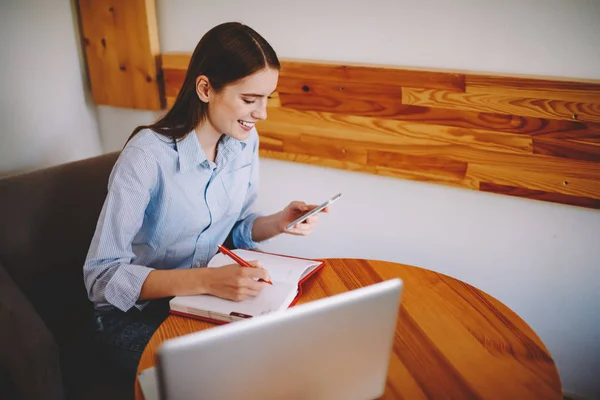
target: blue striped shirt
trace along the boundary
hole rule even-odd
[[[205,266],[231,231],[235,248],[257,248],[251,234],[252,226],[259,215],[250,210],[257,196],[258,174],[258,134],[254,128],[246,141],[239,141],[224,134],[218,142],[215,162],[208,160],[194,131],[178,142],[146,129],[141,131],[130,140],[121,152],[109,178],[108,191],[83,268],[84,279],[89,299],[94,302],[96,308],[114,307],[127,312],[132,306],[142,310],[149,301],[138,301],[142,285],[152,269],[179,269]]]

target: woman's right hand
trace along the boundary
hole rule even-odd
[[[226,265],[218,268],[207,268],[205,272],[205,284],[207,293],[215,296],[234,301],[242,301],[248,298],[257,296],[260,293],[267,283],[254,280],[258,279],[271,280],[268,272],[262,267],[258,261],[251,261],[250,263],[258,268],[241,267],[237,264]]]

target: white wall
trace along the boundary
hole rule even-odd
[[[276,211],[294,198],[318,203],[339,190],[344,194],[311,238],[278,237],[263,249],[312,257],[355,257],[389,260],[436,270],[469,282],[504,302],[529,323],[548,347],[559,368],[565,391],[595,398],[600,396],[600,317],[599,262],[600,212],[591,210],[395,179],[264,159],[262,163],[262,186],[258,209],[268,212]],[[489,0],[366,1],[356,6],[347,1],[306,0],[301,2],[263,1],[259,3],[238,0],[225,2],[157,0],[161,51],[192,51],[202,34],[218,23],[233,20],[244,21],[266,37],[282,57],[462,69],[600,79],[600,2],[593,0],[550,1],[516,0],[500,2]],[[105,151],[119,150],[136,124],[152,122],[158,113],[99,107],[98,118]]]
[[[85,71],[81,68],[81,54],[70,0],[1,0],[0,5],[0,53],[2,57],[0,64],[0,175],[26,171],[101,154],[102,150],[99,138],[94,105],[89,101],[84,86]]]

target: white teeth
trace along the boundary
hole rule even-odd
[[[243,125],[247,127],[253,127],[254,125],[254,123],[250,123],[245,121],[239,120],[239,122]]]

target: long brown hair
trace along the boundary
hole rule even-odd
[[[274,50],[265,39],[250,27],[236,22],[228,22],[216,26],[210,30],[201,38],[194,51],[188,67],[183,84],[172,107],[162,118],[150,125],[137,126],[127,141],[143,129],[149,128],[158,133],[175,140],[180,139],[190,132],[206,117],[208,105],[199,99],[196,92],[196,78],[201,75],[206,75],[213,89],[218,92],[226,86],[267,67],[280,70],[280,63]]]

